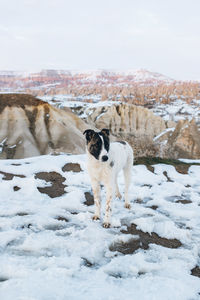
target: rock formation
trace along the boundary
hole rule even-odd
[[[160,150],[161,150],[160,156],[163,156],[171,158],[178,158],[199,159],[200,157],[200,132],[197,125],[194,120],[190,121],[186,120],[180,120],[177,124],[174,131],[166,133],[156,140],[161,144]]]
[[[57,152],[78,153],[84,153],[85,149],[85,141],[82,133],[88,126],[80,119],[70,111],[62,111],[30,95],[24,94],[0,94],[0,158],[22,158]]]
[[[111,132],[115,137],[117,139],[125,139],[132,145],[136,157],[149,156],[159,156],[165,158],[183,158],[200,159],[200,132],[195,121],[182,120],[177,123],[170,121],[166,122],[161,117],[154,115],[152,111],[142,107],[129,104],[114,104],[111,106],[103,106],[88,108],[85,113],[88,115],[87,122],[99,129],[105,128],[109,128]]]
[[[146,108],[134,105],[128,104],[123,104],[115,105],[117,104],[110,106],[102,106],[94,108],[89,108],[86,112],[87,116],[88,114],[87,122],[92,125],[100,129],[105,128],[109,128],[111,132],[116,138],[120,138],[125,139],[131,144],[134,150],[136,156],[157,156],[158,151],[159,147],[153,142],[153,138],[159,134],[164,130],[169,127],[174,126],[175,122],[165,122],[161,117],[154,115],[151,111]]]
[[[90,109],[89,115],[87,121],[90,123],[95,123],[95,126],[100,129],[104,127],[109,128],[114,135],[121,135],[119,134],[127,135],[131,135],[135,137],[147,136],[151,139],[168,127],[168,124],[160,117],[155,115],[149,110],[140,106],[133,105],[127,104],[121,104],[117,105],[99,107]]]

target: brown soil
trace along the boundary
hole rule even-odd
[[[167,178],[167,182],[173,182],[173,179],[172,181],[165,170],[163,173],[163,175]]]
[[[85,193],[85,197],[86,201],[83,203],[88,206],[94,205],[94,199],[93,195],[89,192],[85,192],[84,195]]]
[[[177,200],[176,203],[189,204],[193,202],[190,200]]]
[[[0,114],[4,109],[4,108],[8,106],[11,107],[20,107],[24,109],[26,105],[27,106],[33,106],[44,105],[48,105],[47,103],[41,100],[40,100],[33,96],[28,94],[0,94]]]
[[[12,180],[14,176],[22,178],[26,178],[25,177],[24,175],[13,174],[1,171],[0,170],[0,174],[1,174],[5,176],[1,179],[6,180]]]
[[[149,244],[156,244],[164,247],[171,248],[178,248],[182,245],[180,241],[176,239],[171,239],[163,238],[159,236],[155,233],[154,232],[150,234],[137,229],[135,224],[130,224],[132,225],[126,229],[128,230],[122,230],[121,232],[126,234],[130,234],[135,235],[140,237],[137,239],[134,238],[129,240],[128,242],[118,242],[114,243],[109,247],[110,251],[116,251],[120,252],[124,254],[131,254],[135,252],[135,251],[139,249],[143,249],[145,250],[149,248]]]
[[[63,172],[68,172],[70,171],[77,172],[77,173],[82,171],[81,166],[80,168],[80,164],[76,163],[68,163],[64,165],[62,169]]]
[[[153,205],[149,207],[152,209],[155,210],[159,209],[158,208],[158,206],[157,205]]]
[[[191,275],[195,276],[200,277],[200,267],[198,266],[197,266],[191,270]]]
[[[61,221],[68,222],[70,221],[66,218],[61,216],[56,217],[56,220]]]
[[[59,173],[53,172],[40,172],[35,174],[35,178],[41,179],[46,181],[47,182],[51,182],[52,184],[51,186],[47,187],[37,187],[40,193],[44,193],[48,195],[49,197],[53,198],[61,196],[66,193],[64,190],[66,186],[62,183],[65,181],[65,178],[60,175]]]
[[[191,165],[189,164],[185,165],[187,164],[182,164],[184,165],[176,165],[174,166],[177,172],[181,173],[182,174],[188,174],[188,170]]]
[[[175,167],[176,171],[182,174],[188,174],[188,169],[189,171],[190,166],[195,165],[200,165],[199,163],[186,163],[175,159],[171,159],[156,157],[136,157],[135,161],[134,159],[134,164],[136,165],[141,164],[145,165],[149,171],[154,172],[154,169],[153,165],[160,164],[164,164],[171,165]],[[166,175],[165,173],[164,175]]]
[[[16,186],[14,186],[13,189],[15,191],[17,191],[21,189],[20,187]]]

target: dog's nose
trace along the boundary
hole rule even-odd
[[[102,161],[104,162],[108,160],[108,156],[104,155],[103,157],[102,155]]]

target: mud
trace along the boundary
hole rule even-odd
[[[86,192],[84,193],[86,201],[83,203],[88,206],[94,205],[94,197],[93,196],[90,192]]]
[[[76,163],[68,163],[64,165],[62,169],[63,172],[67,172],[72,171],[76,173],[81,172],[82,170],[80,166],[80,164]]]
[[[179,240],[175,239],[169,239],[160,237],[160,236],[153,232],[150,234],[137,229],[135,224],[130,224],[132,225],[126,229],[128,230],[121,230],[122,233],[126,234],[130,234],[137,237],[135,237],[131,239],[127,242],[116,242],[114,243],[109,247],[110,251],[117,251],[124,254],[131,254],[135,252],[136,250],[141,249],[147,250],[148,249],[150,244],[154,244],[169,248],[177,248],[181,247],[182,243]]]
[[[13,174],[1,171],[0,170],[0,174],[4,175],[5,176],[1,179],[6,180],[12,180],[14,176],[15,177],[25,178],[25,176],[23,175]]]
[[[200,278],[200,267],[198,266],[194,267],[191,271],[191,275],[195,276]]]
[[[41,179],[46,181],[47,182],[51,182],[52,185],[47,187],[37,187],[40,193],[44,193],[48,195],[48,196],[52,198],[59,197],[66,193],[65,190],[64,190],[67,185],[63,184],[63,183],[65,180],[66,179],[59,174],[60,173],[54,172],[40,172],[35,174],[35,178]]]

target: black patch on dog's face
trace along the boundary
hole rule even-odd
[[[92,138],[89,144],[89,148],[88,149],[92,156],[93,155],[98,161],[102,148],[102,141],[98,133],[95,132],[95,133]]]
[[[88,144],[92,138],[95,133],[95,131],[90,129],[86,130],[85,130],[83,134],[85,135],[87,143]]]
[[[100,133],[99,134],[103,137],[104,145],[105,148],[108,153],[110,145],[109,134],[109,130],[107,129],[102,129]]]

